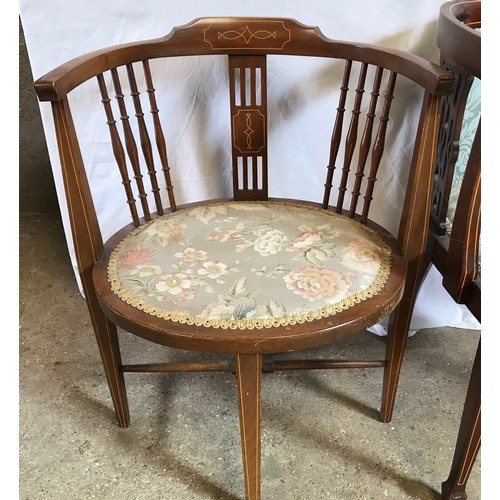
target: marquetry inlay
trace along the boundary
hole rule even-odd
[[[222,22],[212,22],[208,27],[204,29],[204,41],[210,44],[213,50],[222,49],[271,49],[282,50],[285,44],[291,40],[291,31],[285,27],[283,21],[248,21],[241,24],[241,27],[228,30],[227,25]]]
[[[265,116],[257,109],[240,109],[233,117],[233,129],[235,132],[233,136],[233,146],[241,153],[258,153],[265,147]]]

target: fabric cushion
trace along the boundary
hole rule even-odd
[[[122,300],[143,311],[175,322],[226,328],[259,328],[300,323],[332,315],[374,295],[383,288],[390,271],[390,249],[377,234],[356,221],[333,212],[303,205],[281,202],[226,202],[185,209],[163,216],[134,230],[112,252],[108,266],[108,276],[112,289]]]
[[[481,115],[481,80],[474,78],[467,97],[460,133],[458,156],[454,168],[453,179],[449,198],[446,224],[448,236],[450,234],[456,210],[459,194],[473,143],[479,123]]]

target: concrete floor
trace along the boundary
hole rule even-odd
[[[35,100],[30,86],[31,76],[21,36],[20,43],[21,67],[20,230],[19,493],[22,500],[144,499],[181,500],[242,498],[244,491],[234,376],[227,374],[127,374],[132,426],[125,430],[117,427],[84,300],[79,294],[68,257]],[[262,497],[275,500],[356,499],[440,499],[440,485],[448,474],[473,357],[479,337],[478,331],[443,328],[421,331],[409,340],[393,421],[389,425],[378,422],[382,375],[381,370],[348,370],[266,374],[263,379]],[[309,354],[315,356],[381,358],[385,340],[365,332]],[[154,346],[123,332],[121,336],[124,361],[184,360],[193,354]],[[479,456],[468,484],[469,500],[480,499],[480,460]]]

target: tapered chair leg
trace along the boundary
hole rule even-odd
[[[465,489],[471,471],[480,447],[481,433],[481,365],[480,344],[479,342],[471,374],[460,425],[453,459],[448,479],[442,483],[442,500],[465,500],[467,496]]]
[[[259,500],[261,487],[260,482],[261,458],[261,437],[260,432],[261,410],[260,401],[261,391],[262,358],[261,354],[242,355],[238,354],[235,356],[238,393],[238,397],[242,446],[246,496],[246,500]]]
[[[393,413],[400,373],[407,342],[409,330],[415,302],[424,279],[430,269],[430,263],[426,255],[422,254],[410,264],[408,266],[408,275],[407,284],[402,298],[400,302],[389,318],[388,332],[386,342],[386,360],[387,364],[384,371],[383,390],[381,406],[381,421],[386,423],[391,421]]]
[[[84,164],[80,151],[77,136],[72,117],[68,97],[52,102],[54,121],[59,148],[60,160],[71,224],[75,253],[83,289],[92,322],[115,410],[119,426],[127,427],[129,423],[129,411],[123,374],[120,369],[121,363],[116,326],[107,320],[98,302],[93,283],[92,275],[94,263],[99,259],[103,251],[102,237],[99,228]]]
[[[381,407],[381,421],[386,423],[391,421],[394,407],[399,378],[407,340],[410,320],[413,309],[412,302],[403,299],[394,311],[389,318],[388,332],[386,342],[386,360],[387,364],[384,371],[383,389]]]
[[[97,342],[112,399],[118,424],[122,428],[128,427],[130,419],[127,395],[123,373],[120,369],[122,365],[116,326],[106,318],[98,303],[92,288],[85,288],[87,303],[92,321]]]

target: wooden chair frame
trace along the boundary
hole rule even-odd
[[[37,80],[35,86],[39,99],[51,102],[78,268],[119,424],[122,428],[130,424],[124,373],[139,371],[234,371],[237,377],[246,495],[248,499],[260,499],[260,389],[262,372],[278,369],[307,369],[384,367],[381,419],[385,423],[391,419],[411,314],[420,279],[425,270],[425,248],[430,208],[433,160],[435,156],[441,97],[452,90],[454,78],[449,72],[419,57],[394,49],[327,39],[317,28],[305,26],[291,19],[255,18],[202,18],[174,30],[166,37],[102,49],[69,61]],[[230,331],[175,323],[149,316],[113,297],[103,271],[111,250],[121,237],[143,223],[164,213],[177,210],[167,157],[167,149],[159,117],[149,63],[150,58],[227,54],[229,62],[234,200],[267,200],[267,133],[266,56],[273,54],[345,59],[345,70],[333,132],[323,201],[313,205],[342,213],[379,232],[394,250],[393,269],[399,280],[390,280],[380,294],[336,315],[289,327],[266,328],[265,334],[251,330]],[[93,77],[97,79],[110,132],[112,146],[121,174],[133,222],[107,242],[103,242],[67,96],[72,90]],[[396,238],[369,219],[369,211],[374,194],[374,186],[383,155],[387,123],[397,75],[403,75],[423,90],[422,106],[398,234]],[[391,312],[385,360],[368,361],[309,360],[277,361],[267,358],[268,354],[304,349],[329,343],[377,323]],[[172,347],[233,354],[235,362],[131,365],[122,364],[116,326],[154,342]],[[357,141],[359,106],[364,89],[364,75],[368,66],[374,66],[378,75],[371,90],[371,101],[376,104],[380,91],[376,83],[384,70],[389,72],[387,87],[383,97],[379,121],[375,125],[373,109],[368,113],[368,125],[361,137],[360,157],[350,205],[344,207],[350,164]],[[139,140],[152,181],[154,206],[149,208],[137,159],[139,150],[127,124],[128,117],[122,101],[123,95],[116,68],[126,66],[139,125]],[[150,109],[154,119],[154,142],[142,122],[143,112],[132,65],[141,62],[144,72]],[[348,131],[342,127],[352,62],[361,63],[354,105]],[[237,102],[238,82],[235,69],[247,68],[251,77],[252,105],[247,107]],[[103,74],[111,72],[124,129],[125,147],[119,136]],[[164,208],[150,152],[153,142],[157,144],[170,208]],[[251,159],[252,169],[257,164],[261,170],[239,179],[238,158]],[[130,189],[129,160],[139,189],[143,218]],[[335,169],[342,174],[336,205],[329,204]],[[245,133],[245,118],[250,119],[256,139],[249,150]],[[263,82],[259,103],[255,102],[257,73]],[[342,139],[345,143],[344,160],[337,158]],[[366,194],[361,199],[359,186],[365,176]],[[247,89],[240,79],[240,97]]]
[[[441,66],[457,75],[454,92],[443,99],[441,112],[440,139],[436,164],[428,250],[429,259],[443,276],[443,286],[457,303],[464,304],[477,320],[481,322],[481,286],[478,277],[481,216],[481,125],[480,121],[472,144],[460,190],[451,230],[447,235],[446,220],[455,165],[459,152],[463,118],[473,78],[481,79],[481,34],[476,29],[481,27],[481,0],[461,2],[446,2],[440,8],[437,30],[437,44],[441,52]],[[463,500],[467,498],[466,485],[479,450],[481,437],[481,342],[479,341],[472,369],[459,431],[449,476],[442,486],[442,500]]]

